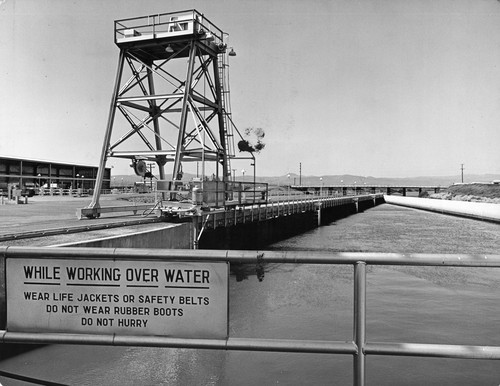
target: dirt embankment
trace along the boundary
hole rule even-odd
[[[487,184],[475,183],[473,184],[458,184],[450,186],[447,190],[447,192],[432,194],[431,193],[430,198],[461,201],[480,202],[495,203],[500,204],[500,184]]]

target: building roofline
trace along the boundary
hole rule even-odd
[[[93,168],[98,168],[98,165],[94,165],[78,163],[62,162],[51,160],[47,160],[32,158],[17,157],[11,156],[0,155],[0,160],[4,159],[20,161],[36,162],[45,163],[55,164],[69,166],[75,166]],[[106,169],[111,169],[110,167],[106,167]]]

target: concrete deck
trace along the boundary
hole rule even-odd
[[[82,243],[91,240],[121,237],[132,235],[142,232],[152,232],[180,225],[159,222],[155,215],[145,216],[141,213],[132,214],[132,212],[103,214],[100,219],[88,219],[78,220],[76,214],[77,209],[85,207],[90,203],[92,197],[44,196],[36,196],[28,199],[28,204],[14,204],[0,205],[0,246],[52,246],[64,244]],[[101,197],[100,202],[101,206],[123,206],[129,204],[125,199],[127,195],[107,195]],[[58,229],[65,229],[67,234],[50,235],[50,231]],[[49,235],[25,238],[27,233],[37,234],[46,231]],[[89,227],[83,232],[77,232],[83,227]],[[92,227],[107,228],[93,230]]]

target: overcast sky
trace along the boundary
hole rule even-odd
[[[0,155],[98,165],[118,58],[118,49],[113,42],[113,20],[195,8],[230,35],[229,42],[238,55],[231,59],[230,80],[233,118],[238,128],[259,127],[264,128],[266,148],[258,155],[258,175],[270,176],[297,173],[302,162],[302,175],[351,174],[380,177],[458,175],[463,162],[466,173],[500,173],[500,2],[495,0],[201,0],[122,0],[0,0]],[[116,163],[115,175],[132,171]]]

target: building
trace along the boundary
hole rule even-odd
[[[28,159],[6,157],[0,156],[0,190],[7,191],[9,184],[17,184],[20,189],[33,189],[37,190],[41,187],[49,188],[72,189],[82,188],[87,190],[94,188],[99,167],[93,166]],[[104,174],[102,189],[105,190],[110,189],[111,168],[106,168]]]

